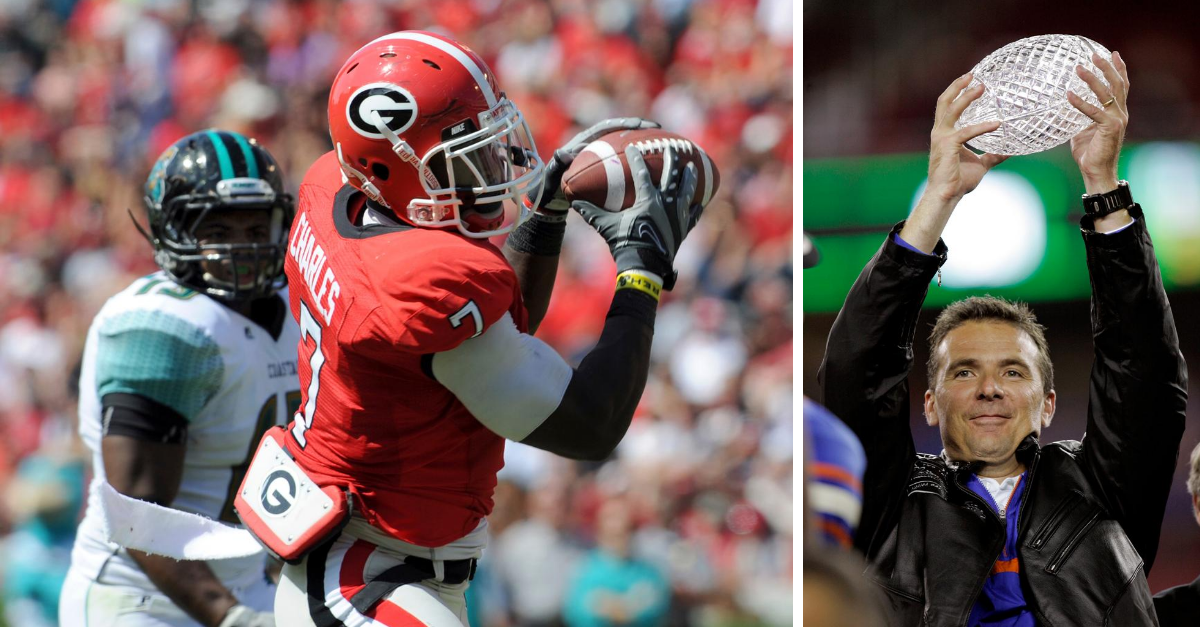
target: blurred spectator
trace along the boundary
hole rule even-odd
[[[808,483],[806,487],[806,505],[816,518],[817,532],[815,536],[832,546],[852,549],[853,535],[858,523],[862,506],[862,479],[866,466],[866,458],[861,444],[848,426],[822,406],[805,397],[803,415],[807,447],[805,465]]]
[[[543,477],[526,497],[528,505],[527,517],[514,523],[495,535],[489,554],[495,558],[495,572],[511,599],[513,624],[531,627],[551,627],[562,624],[560,614],[568,582],[579,560],[579,551],[566,533],[569,478],[559,473]]]
[[[141,185],[153,160],[168,144],[190,132],[217,125],[250,134],[271,147],[295,192],[305,170],[330,147],[325,112],[329,85],[338,63],[366,41],[399,29],[439,30],[466,42],[487,61],[525,114],[544,153],[582,128],[609,115],[646,115],[700,143],[720,168],[722,185],[675,262],[685,277],[660,307],[651,380],[626,444],[605,464],[579,464],[510,444],[490,526],[494,539],[471,590],[472,623],[489,626],[563,621],[545,610],[554,598],[561,609],[572,551],[588,550],[606,494],[625,493],[634,516],[631,543],[665,575],[671,624],[791,624],[792,541],[791,114],[792,3],[781,0],[353,0],[249,0],[183,1],[56,0],[0,2],[0,386],[0,489],[8,493],[20,462],[76,428],[69,371],[78,364],[87,325],[107,297],[155,267],[127,211],[143,221]],[[565,356],[578,355],[595,342],[611,296],[612,259],[601,239],[571,215],[550,312],[537,333]],[[31,540],[22,535],[9,537],[0,567],[9,572],[10,557]],[[524,549],[563,554],[552,567],[521,554]],[[11,533],[17,523],[12,511],[0,510],[0,535]]]
[[[597,548],[585,557],[569,588],[564,614],[566,624],[572,627],[601,627],[617,625],[647,626],[660,625],[667,612],[670,591],[665,578],[655,566],[631,556],[631,543],[633,522],[629,504],[619,498],[613,498],[602,506],[597,516]]]
[[[818,547],[805,551],[804,562],[803,591],[805,602],[803,619],[805,624],[827,627],[880,627],[884,625],[878,599],[861,574],[865,566],[857,555],[849,552],[832,551]]]
[[[494,492],[494,504],[492,514],[488,517],[489,547],[486,551],[484,559],[478,562],[475,576],[466,592],[466,600],[469,624],[481,627],[507,627],[513,624],[510,599],[510,594],[495,572],[500,565],[491,556],[496,537],[502,534],[514,523],[525,518],[525,492],[519,484],[500,476]]]
[[[1153,598],[1155,608],[1161,627],[1180,627],[1200,624],[1200,576],[1189,584],[1174,587],[1159,593]],[[1191,451],[1188,479],[1186,485],[1191,498],[1194,516],[1200,525],[1200,444]]]
[[[26,627],[57,626],[59,596],[69,567],[76,524],[76,515],[83,503],[84,467],[83,461],[59,446],[60,450],[40,452],[22,460],[6,494],[6,505],[16,524],[14,532],[6,541],[7,562],[4,585],[4,610],[9,624]]]

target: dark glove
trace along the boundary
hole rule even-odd
[[[568,142],[557,150],[546,166],[540,206],[534,208],[544,214],[564,217],[571,205],[561,190],[562,177],[576,157],[580,154],[587,145],[605,135],[615,131],[660,128],[659,123],[635,117],[606,119],[577,134]],[[530,198],[530,204],[535,199]]]
[[[571,205],[608,243],[617,265],[618,274],[630,270],[643,270],[662,277],[664,289],[672,290],[676,279],[673,261],[680,246],[703,212],[703,205],[692,203],[698,179],[695,164],[689,163],[682,169],[674,147],[664,151],[661,181],[656,187],[642,155],[634,145],[628,145],[624,151],[631,170],[636,195],[632,207],[620,212],[611,212],[586,201],[575,201]]]

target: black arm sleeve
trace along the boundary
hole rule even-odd
[[[1151,569],[1158,548],[1161,526],[1184,430],[1187,395],[1187,373],[1173,317],[1141,209],[1136,203],[1129,212],[1137,221],[1118,233],[1095,233],[1087,216],[1082,223],[1088,266],[1092,286],[1091,319],[1095,355],[1090,380],[1087,427],[1082,453],[1093,482],[1110,514],[1118,521],[1144,561],[1146,573]]]
[[[537,213],[519,226],[509,235],[502,252],[517,275],[528,316],[528,334],[535,334],[547,311],[555,282],[561,246],[565,232],[565,216],[552,217]]]
[[[650,350],[657,304],[653,297],[633,289],[623,289],[615,294],[599,341],[575,370],[558,408],[522,442],[569,458],[599,460],[606,458],[621,440],[628,428],[648,378]]]
[[[549,218],[541,214],[536,214],[512,231],[505,243],[506,247],[516,252],[540,256],[559,256],[566,226],[565,215],[562,219],[556,218]]]
[[[818,376],[825,406],[849,426],[863,445],[867,460],[863,483],[863,507],[854,545],[871,559],[895,523],[915,455],[915,447],[909,425],[909,388],[907,380],[913,361],[912,346],[917,318],[929,287],[929,283],[946,258],[946,246],[939,240],[933,255],[927,255],[899,246],[892,237],[903,227],[901,222],[889,234],[883,245],[859,275],[833,325]]]
[[[140,441],[173,444],[185,442],[188,424],[186,419],[172,408],[147,397],[125,393],[109,393],[101,399],[102,409],[102,436],[115,435],[127,436]]]

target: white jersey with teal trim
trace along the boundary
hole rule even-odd
[[[103,395],[115,392],[142,395],[174,409],[188,421],[184,467],[179,492],[170,507],[240,525],[232,507],[234,492],[240,484],[260,436],[269,426],[286,423],[299,405],[300,395],[297,368],[298,327],[285,308],[283,328],[278,339],[254,322],[205,295],[174,283],[164,272],[141,278],[109,300],[96,316],[86,339],[80,382],[79,417],[81,439],[92,451],[96,482],[105,480],[101,451]],[[100,583],[129,586],[152,591],[156,589],[124,549],[105,541],[97,502],[89,504],[72,552],[72,570]],[[240,587],[264,576],[265,555],[208,562],[217,576],[229,587]],[[279,295],[287,302],[286,290]],[[172,533],[168,528],[154,532]]]

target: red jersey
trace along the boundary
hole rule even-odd
[[[383,225],[356,226],[354,217],[364,209],[364,195],[343,182],[335,154],[323,155],[308,171],[299,191],[298,211],[290,235],[286,264],[291,310],[300,324],[299,365],[302,401],[291,425],[288,447],[299,464],[319,485],[347,485],[366,520],[404,542],[430,547],[445,545],[466,535],[490,512],[497,471],[502,467],[504,440],[478,422],[458,400],[432,377],[429,356],[458,346],[510,312],[522,333],[528,324],[516,274],[498,249],[487,241],[468,239],[455,231]]]

